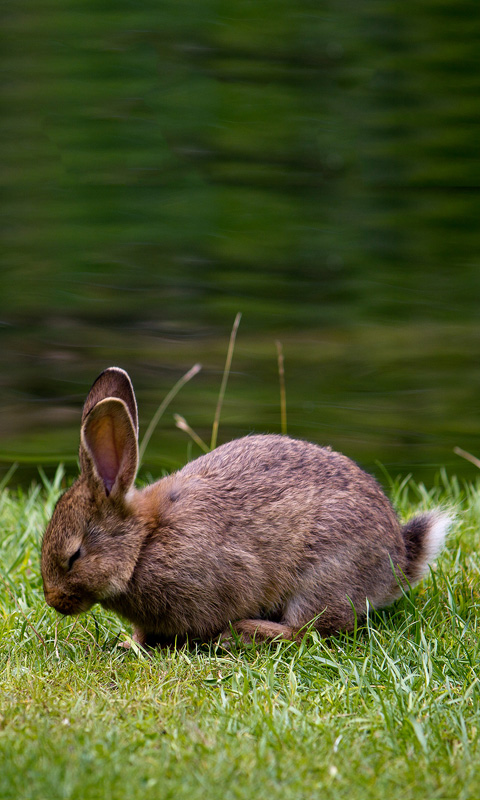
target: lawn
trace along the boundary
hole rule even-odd
[[[96,608],[81,617],[63,619],[44,605],[39,568],[39,546],[43,529],[59,493],[61,471],[52,485],[45,478],[28,490],[1,490],[0,597],[1,654],[0,737],[0,798],[52,800],[63,798],[229,800],[235,798],[365,798],[386,800],[419,798],[478,798],[480,791],[480,698],[478,677],[480,488],[439,475],[431,491],[410,481],[394,482],[389,492],[402,518],[418,510],[445,503],[456,510],[457,521],[434,573],[387,611],[376,613],[353,635],[341,635],[327,642],[312,633],[300,644],[278,643],[226,652],[212,644],[150,654],[117,646],[129,631],[119,619]]]

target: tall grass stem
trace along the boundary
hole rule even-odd
[[[475,465],[478,468],[480,468],[480,459],[471,454],[459,447],[454,447],[454,452],[461,457]]]
[[[194,377],[201,370],[201,364],[197,363],[186,373],[181,377],[166,396],[158,408],[151,420],[144,435],[141,443],[139,447],[139,464],[141,464],[146,448],[155,429],[161,417],[170,403],[184,385]]]
[[[284,359],[282,343],[277,340],[276,342],[280,390],[280,403],[281,425],[281,431],[285,436],[287,433],[287,418],[286,395],[285,380]]]
[[[209,447],[201,438],[190,426],[185,419],[185,418],[178,414],[174,414],[174,418],[175,422],[177,428],[186,432],[192,439],[205,453],[209,453]]]
[[[238,312],[235,318],[232,328],[222,380],[213,424],[210,449],[215,449],[217,442],[220,417],[232,360],[236,337],[241,318],[241,312]]]

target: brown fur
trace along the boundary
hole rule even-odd
[[[125,371],[112,367],[97,378],[87,398],[82,419],[79,479],[59,500],[42,542],[42,572],[46,601],[63,614],[79,613],[97,602],[134,623],[135,639],[141,643],[183,641],[188,637],[229,637],[231,623],[241,639],[294,638],[311,619],[322,634],[352,629],[356,618],[364,617],[368,600],[373,607],[385,606],[400,594],[399,585],[420,578],[426,567],[425,555],[433,517],[426,514],[410,522],[403,532],[392,507],[375,480],[345,456],[314,444],[277,435],[257,435],[230,442],[186,465],[183,469],[139,491],[133,487],[137,464],[137,412],[133,389]]]

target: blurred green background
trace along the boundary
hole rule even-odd
[[[13,480],[30,480],[38,463],[52,468],[61,459],[75,470],[80,408],[92,380],[106,365],[119,364],[130,372],[136,387],[143,430],[171,385],[197,360],[204,370],[184,388],[165,415],[146,453],[145,468],[157,475],[200,452],[174,424],[172,414],[177,411],[208,440],[230,331],[236,311],[243,312],[220,428],[220,442],[253,431],[281,430],[275,340],[281,340],[285,352],[289,433],[339,448],[383,479],[378,461],[393,475],[410,472],[429,483],[442,464],[451,472],[472,477],[477,469],[452,453],[455,444],[480,456],[480,332],[478,327],[480,284],[479,182],[480,178],[480,16],[478,3],[462,0],[311,2],[304,0],[171,0],[135,2],[96,0],[16,0],[3,5],[0,165],[3,240],[0,279],[0,469],[17,459],[21,464]]]

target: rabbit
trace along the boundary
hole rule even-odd
[[[181,470],[139,490],[134,485],[138,461],[138,417],[134,389],[126,371],[112,366],[99,375],[86,398],[81,422],[80,477],[59,499],[42,541],[41,568],[46,602],[65,616],[85,611],[97,602],[134,624],[133,640],[144,646],[186,641],[193,639],[247,642],[277,639],[299,640],[309,622],[323,636],[350,630],[366,615],[368,604],[376,608],[388,605],[423,576],[442,545],[451,519],[443,510],[421,514],[402,527],[391,504],[375,480],[349,458],[327,447],[281,435],[250,435],[224,444],[186,465]]]

